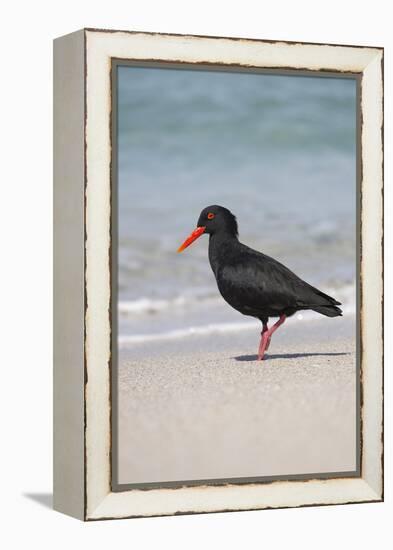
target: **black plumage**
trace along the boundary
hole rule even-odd
[[[260,319],[263,325],[262,337],[258,355],[261,360],[269,344],[272,333],[284,322],[286,318],[301,310],[313,310],[330,318],[342,315],[339,302],[306,282],[278,261],[241,243],[238,239],[238,230],[236,218],[228,209],[217,205],[207,207],[201,212],[195,232],[185,242],[179,250],[180,252],[202,233],[209,233],[209,261],[217,282],[218,289],[227,303],[242,314]],[[267,324],[270,317],[278,317],[281,319],[269,330]]]

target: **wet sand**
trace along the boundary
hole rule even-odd
[[[288,323],[275,334],[266,360],[258,362],[255,354],[258,343],[258,330],[248,330],[237,333],[185,338],[178,341],[136,346],[119,354],[119,396],[118,453],[119,483],[134,483],[289,475],[335,472],[353,472],[356,468],[356,388],[355,323],[353,317]]]

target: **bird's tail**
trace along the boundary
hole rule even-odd
[[[342,316],[342,310],[338,307],[342,304],[336,300],[332,297],[324,293],[319,290],[314,288],[314,292],[318,295],[318,299],[311,308],[313,310],[324,315],[329,317],[333,317]]]
[[[329,317],[333,317],[342,316],[342,310],[338,307],[337,306],[332,304],[333,305],[330,305],[316,306],[312,308],[315,311]]]

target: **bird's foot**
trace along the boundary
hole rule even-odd
[[[268,328],[267,323],[263,323],[263,329],[261,333],[261,338],[259,347],[258,352],[258,361],[262,361],[264,358],[264,354],[267,348]]]

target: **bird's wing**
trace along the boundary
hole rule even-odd
[[[244,246],[242,253],[238,255],[236,261],[225,262],[217,275],[217,281],[221,294],[233,307],[260,308],[267,308],[280,311],[290,308],[301,309],[311,308],[314,306],[340,304],[332,298],[305,282],[281,263],[268,256]]]
[[[283,265],[273,259],[261,254],[243,254],[237,258],[236,262],[231,261],[222,265],[217,275],[217,283],[223,297],[234,307],[261,308],[269,307],[278,311],[292,307],[297,307],[298,294],[302,281]]]

